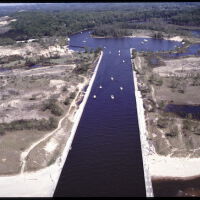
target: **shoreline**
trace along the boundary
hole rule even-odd
[[[137,104],[136,103],[137,108],[137,112],[139,113],[138,117],[138,121],[140,130],[141,138],[141,143],[143,147],[143,151],[145,152],[143,155],[148,162],[149,172],[152,180],[191,180],[200,177],[200,158],[178,157],[163,156],[158,154],[150,147],[148,142],[147,139],[147,135],[143,133],[147,132],[146,126],[144,108],[140,105],[143,105],[143,100],[141,96],[141,92],[137,90],[137,79],[135,70],[133,70],[135,86],[135,96]]]
[[[148,159],[149,147],[148,142],[146,136],[146,131],[147,131],[146,127],[144,111],[143,102],[142,100],[140,91],[138,90],[137,79],[135,70],[133,70],[133,76],[135,95],[136,101],[136,105],[138,120],[139,130],[141,147],[143,163],[144,175],[145,180],[146,196],[148,197],[152,197],[154,196],[153,191],[151,178],[149,170],[149,157]],[[134,62],[134,58],[133,60],[131,59],[131,63],[133,66]],[[132,49],[131,47],[130,52],[131,57],[132,57]]]
[[[139,38],[151,38],[151,37],[146,35],[138,36],[131,35],[127,36],[116,37],[110,36],[102,36],[92,35],[91,33],[91,37],[94,38],[106,39],[107,38],[112,39],[127,38],[136,38],[134,37]]]
[[[120,37],[106,36],[99,36],[91,35],[92,38],[106,39],[107,38],[112,39],[127,38],[154,38],[148,35],[139,35],[141,36],[136,35],[124,36]],[[161,39],[173,41],[181,42],[185,39],[182,37],[178,36],[174,36],[172,37],[165,37],[161,38]]]
[[[43,169],[33,172],[27,172],[20,174],[14,175],[0,176],[0,188],[1,186],[0,195],[2,197],[53,197],[57,184],[70,149],[80,120],[86,104],[88,98],[94,81],[101,61],[103,56],[103,52],[102,50],[97,64],[91,78],[82,102],[79,107],[74,117],[74,123],[69,137],[64,148],[62,155],[56,159],[55,163]],[[12,193],[9,192],[12,191]]]

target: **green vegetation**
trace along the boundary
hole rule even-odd
[[[169,128],[169,132],[168,130],[165,134],[166,137],[174,137],[178,135],[178,129],[176,125],[171,126]]]
[[[11,29],[1,35],[4,40],[8,40],[8,38],[12,38],[14,40],[24,40],[32,38],[36,38],[58,36],[66,36],[87,29],[94,29],[94,34],[100,36],[122,37],[130,34],[133,29],[147,29],[165,32],[165,33],[169,34],[173,33],[186,34],[186,31],[179,29],[173,25],[196,26],[200,26],[200,9],[199,4],[194,4],[174,3],[170,4],[166,3],[155,3],[135,4],[128,3],[124,4],[120,4],[116,5],[112,4],[106,4],[102,7],[97,4],[94,4],[91,9],[85,9],[80,6],[74,12],[72,6],[66,10],[60,7],[56,10],[49,9],[26,11],[12,13],[10,16],[18,20],[11,23]],[[154,37],[158,38],[162,37],[161,33],[156,33]]]
[[[187,130],[194,134],[199,135],[200,135],[200,126],[198,122],[199,121],[195,121],[190,119],[185,119],[183,122],[183,129]]]
[[[75,92],[71,92],[69,97],[70,99],[74,99],[76,95],[76,93]]]
[[[66,105],[69,105],[70,103],[70,99],[67,97],[64,101],[65,106]]]
[[[95,28],[94,33],[93,31],[93,35],[101,36],[106,37],[117,37],[115,38],[120,37],[127,36],[131,34],[131,31],[127,29],[123,29],[118,25],[109,25],[105,24],[107,25],[102,25],[99,27]]]
[[[56,100],[52,98],[50,99],[49,99],[47,103],[45,103],[42,110],[44,111],[46,110],[50,110],[52,114],[56,116],[60,116],[62,115],[64,111],[62,109],[58,104],[57,100]]]
[[[157,86],[161,86],[163,83],[163,81],[161,77],[157,74],[152,73],[148,78],[149,83],[153,84]]]
[[[13,121],[10,123],[1,123],[0,126],[0,135],[6,134],[5,133],[6,131],[10,131],[25,130],[30,130],[32,129],[42,131],[48,131],[53,129],[57,127],[58,122],[56,118],[54,117],[50,117],[49,120],[44,119],[38,120],[34,119],[30,120],[19,120]]]
[[[0,46],[8,45],[12,45],[15,44],[15,40],[12,39],[7,37],[3,37],[5,38],[0,38]]]
[[[137,50],[136,49],[132,49],[132,55],[131,59],[135,59],[137,55]]]
[[[168,120],[170,119],[164,118],[159,118],[157,121],[157,125],[159,128],[163,128],[162,129],[167,127],[168,125]]]

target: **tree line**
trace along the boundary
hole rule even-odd
[[[181,4],[176,3],[172,4],[164,3],[151,4],[149,6],[141,5],[137,8],[136,6],[122,6],[124,5],[118,6],[116,10],[107,8],[107,10],[98,9],[89,11],[81,10],[74,11],[66,10],[36,11],[28,11],[12,13],[10,16],[18,20],[11,23],[11,28],[8,32],[1,34],[1,39],[5,38],[2,43],[8,41],[9,43],[13,42],[7,38],[15,40],[23,40],[33,38],[39,38],[45,36],[68,36],[76,32],[86,29],[94,29],[94,34],[100,36],[107,36],[120,37],[129,34],[129,29],[143,28],[146,29],[152,28],[158,30],[171,24],[179,25],[196,26],[200,26],[200,8],[198,3],[195,7],[190,4],[183,4],[185,6],[180,6]],[[164,26],[160,26],[160,21],[163,21]],[[176,31],[171,28],[171,32]],[[143,23],[138,23],[139,21]]]

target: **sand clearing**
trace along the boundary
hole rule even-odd
[[[175,37],[168,38],[167,40],[175,41],[182,42],[183,38],[179,36],[175,36]]]

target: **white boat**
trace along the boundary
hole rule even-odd
[[[118,55],[120,56],[120,52]]]
[[[93,98],[96,99],[96,95],[93,95]]]
[[[104,48],[106,49],[105,45]]]
[[[100,88],[102,88],[101,84],[99,87]]]
[[[111,95],[111,99],[114,99],[114,95]]]
[[[109,51],[109,54],[111,54],[111,51]]]
[[[144,44],[143,40],[141,43],[142,44]]]
[[[111,77],[111,80],[114,80],[114,77]]]
[[[81,41],[85,43],[87,41],[83,40],[85,41]]]
[[[123,64],[125,61],[126,60],[123,60]]]
[[[146,39],[144,39],[144,42],[148,42],[148,40]]]
[[[123,87],[120,87],[120,90],[123,90]]]
[[[120,49],[118,52],[120,53]]]

